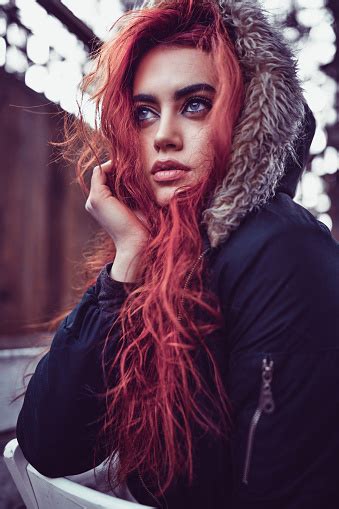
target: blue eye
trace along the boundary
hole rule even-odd
[[[152,113],[152,111],[145,107],[139,107],[141,108],[136,108],[135,113],[135,117],[137,121],[140,121],[149,120],[149,116],[148,118],[147,115],[148,113]],[[146,112],[146,116],[145,114]]]
[[[202,97],[191,97],[185,104],[182,111],[191,114],[198,114],[206,112],[212,108],[212,104],[210,100],[206,98]],[[145,106],[140,106],[135,108],[134,116],[137,123],[142,123],[154,118],[158,115]]]
[[[190,113],[200,113],[206,110],[207,109],[211,109],[211,105],[212,106],[210,101],[204,98],[200,97],[196,97],[189,99],[185,105],[184,109]],[[186,109],[189,105],[191,108],[191,110]],[[199,108],[202,104],[204,108]]]

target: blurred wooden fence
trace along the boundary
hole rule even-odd
[[[0,192],[0,228],[1,232],[0,261],[1,268],[0,291],[0,334],[2,338],[0,348],[19,346],[17,337],[23,337],[21,346],[26,346],[24,334],[29,333],[28,324],[46,320],[69,303],[72,297],[72,285],[78,279],[72,264],[80,259],[83,246],[96,230],[97,226],[95,222],[84,208],[85,198],[77,184],[70,184],[73,176],[63,162],[55,163],[55,149],[47,143],[52,140],[56,141],[62,133],[63,121],[55,105],[47,103],[47,99],[32,91],[13,76],[0,72],[0,153],[1,169]]]

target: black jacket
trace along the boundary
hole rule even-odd
[[[339,245],[332,237],[327,227],[292,199],[297,179],[292,174],[296,167],[291,166],[289,174],[272,200],[258,211],[247,215],[239,227],[228,240],[206,258],[206,282],[219,297],[224,317],[224,329],[220,335],[209,339],[223,374],[225,385],[234,409],[234,427],[229,444],[221,444],[209,437],[195,442],[196,481],[190,489],[180,479],[166,495],[168,509],[175,508],[286,509],[339,508],[339,311]],[[58,328],[49,351],[39,363],[29,384],[17,425],[17,438],[26,457],[37,470],[50,477],[69,475],[86,471],[92,467],[92,450],[98,427],[94,422],[104,409],[92,393],[103,389],[98,338],[104,338],[112,319],[118,312],[126,296],[124,285],[109,278],[109,263],[101,272],[96,283],[86,291],[81,301]],[[127,484],[139,502],[155,506],[154,501],[143,488],[136,475],[131,475]],[[265,359],[267,378],[264,399],[260,399],[264,388],[263,375]],[[119,340],[119,330],[114,330],[112,345]],[[209,245],[206,233],[204,239],[205,247]]]

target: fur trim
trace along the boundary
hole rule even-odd
[[[274,196],[278,185],[284,175],[288,156],[296,159],[294,149],[302,130],[305,113],[305,107],[301,85],[297,77],[295,59],[287,43],[283,41],[281,33],[268,20],[263,10],[256,0],[214,0],[218,1],[225,24],[233,40],[245,79],[245,96],[244,107],[235,128],[229,167],[223,182],[215,190],[209,207],[203,211],[203,223],[206,227],[211,246],[214,248],[227,239],[232,231],[236,229],[246,214],[261,207]],[[159,3],[159,0],[146,0],[142,7],[150,7]]]

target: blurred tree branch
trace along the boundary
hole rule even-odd
[[[130,10],[134,7],[140,7],[143,2],[143,0],[120,0],[120,2],[125,12],[126,11]]]

